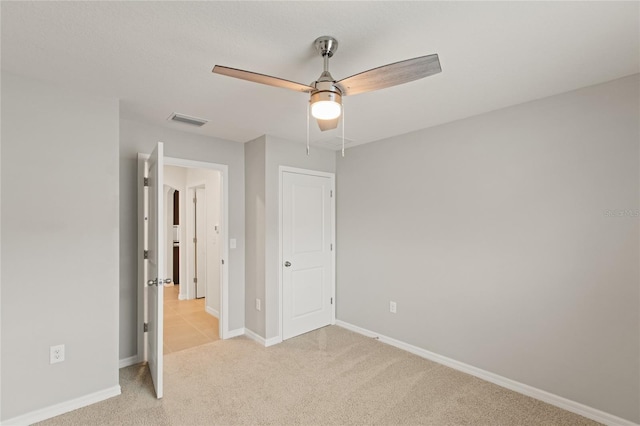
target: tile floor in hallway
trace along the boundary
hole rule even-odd
[[[176,285],[172,286],[165,286],[164,291],[164,353],[166,354],[179,351],[214,341],[219,339],[219,331],[218,319],[209,314],[205,310],[205,299],[182,300],[178,300],[179,286]]]

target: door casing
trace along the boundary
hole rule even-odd
[[[203,297],[208,302],[208,297],[212,297],[207,292],[208,270],[203,276],[202,272],[203,267],[206,271],[208,265],[206,261],[202,262],[203,253],[193,247],[193,238],[198,238],[197,246],[201,249],[203,241],[197,236],[205,232],[204,247],[204,257],[208,256],[206,238],[208,238],[207,219],[207,214],[202,214],[198,216],[197,211],[203,209],[203,205],[206,205],[206,199],[204,195],[195,195],[200,191],[205,192],[207,188],[205,183],[197,183],[192,185],[187,186],[187,204],[186,215],[189,219],[186,220],[188,237],[186,242],[188,246],[187,251],[187,293],[188,299]],[[204,295],[198,293],[198,285],[204,285]],[[198,208],[192,202],[193,198],[198,198]],[[198,281],[197,285],[192,279],[197,277]],[[204,231],[200,228],[204,227]]]

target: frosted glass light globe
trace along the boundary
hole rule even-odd
[[[319,101],[312,104],[311,108],[311,112],[314,117],[318,119],[329,120],[334,119],[340,116],[341,112],[341,105],[334,101]]]

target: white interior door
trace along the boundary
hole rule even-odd
[[[195,205],[194,212],[195,216],[194,220],[195,232],[195,259],[196,263],[195,267],[196,275],[196,298],[202,298],[206,296],[207,272],[207,238],[206,203],[205,188],[196,188],[194,191],[194,201]]]
[[[282,327],[283,339],[287,339],[330,324],[334,321],[333,298],[334,281],[333,264],[333,206],[332,199],[333,177],[289,172],[282,172],[282,266]]]
[[[164,167],[163,144],[159,142],[148,160],[148,229],[148,256],[147,275],[148,295],[147,299],[148,307],[148,363],[157,397],[162,399],[163,393],[163,297],[164,281],[162,277],[164,270],[164,261],[165,249],[164,232],[163,171]]]

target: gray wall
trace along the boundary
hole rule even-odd
[[[1,325],[2,329],[2,420],[8,419],[93,393],[118,387],[118,144],[119,109],[118,100],[88,97],[32,80],[2,73],[2,199],[1,203],[2,267]],[[49,346],[65,344],[66,362],[49,365]]]
[[[286,166],[325,172],[335,172],[335,155],[333,151],[321,148],[312,147],[310,155],[306,156],[306,147],[302,144],[266,135],[245,144],[245,160],[247,191],[246,197],[247,215],[246,229],[247,237],[246,328],[267,339],[280,337],[279,313],[281,308],[278,279],[279,257],[279,166]],[[255,298],[262,299],[262,309],[259,313],[255,308]]]
[[[165,156],[228,165],[229,177],[229,238],[237,238],[237,249],[229,249],[229,329],[232,330],[244,327],[244,274],[245,270],[244,245],[244,151],[243,144],[213,138],[166,128],[156,127],[122,118],[120,122],[120,279],[120,359],[137,355],[137,280],[137,162],[137,153],[150,153],[157,142],[164,142]]]
[[[639,401],[640,354],[639,273],[639,75],[634,76],[462,120],[456,122],[349,149],[345,159],[338,158],[338,283],[337,310],[339,319],[636,422],[640,422]],[[390,300],[397,301],[397,314],[388,313]]]
[[[265,319],[264,314],[266,306],[260,311],[255,310],[255,301],[258,297],[265,306],[265,178],[265,157],[266,135],[245,144],[245,201],[246,261],[245,284],[245,327],[261,336],[265,337]]]

